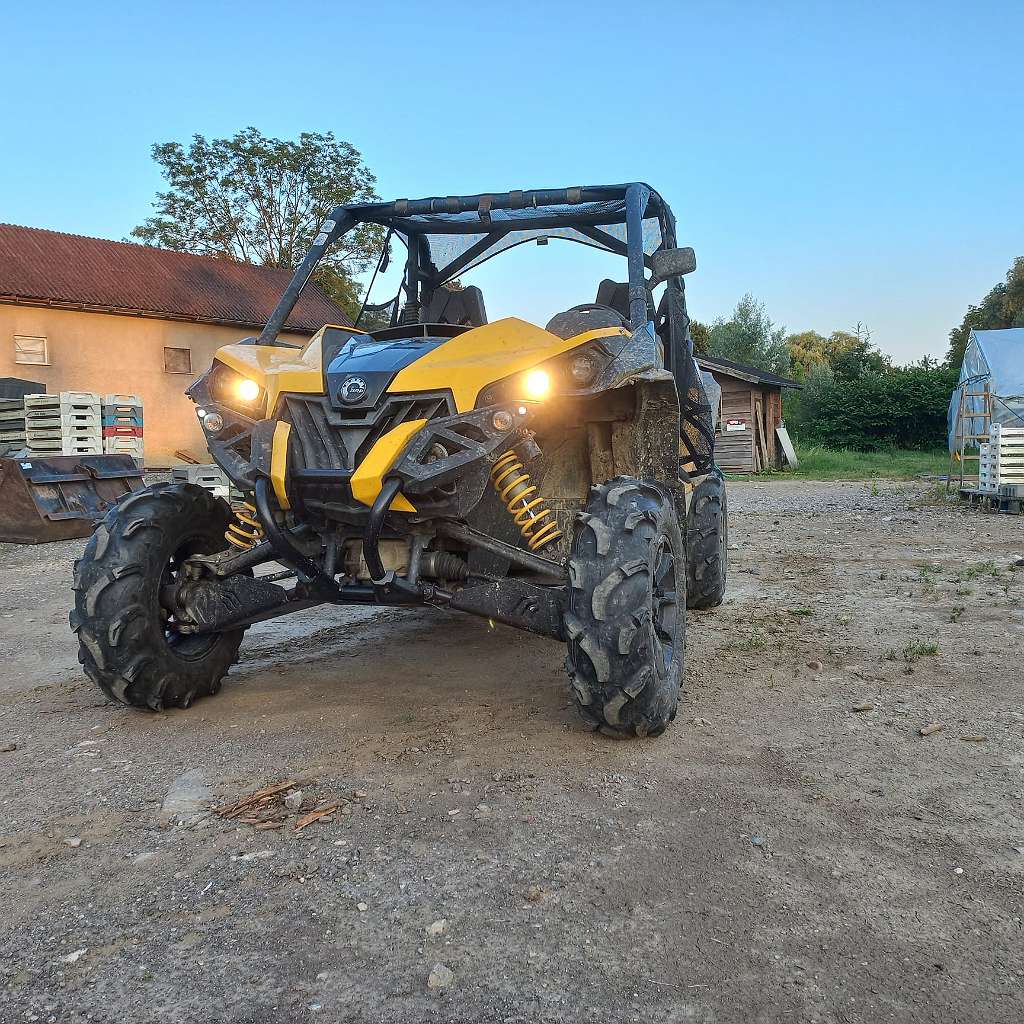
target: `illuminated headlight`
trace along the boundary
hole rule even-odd
[[[258,419],[264,415],[266,406],[266,391],[258,382],[249,378],[220,362],[215,362],[207,376],[206,381],[210,399],[215,402],[251,418]]]
[[[524,381],[525,396],[534,400],[540,400],[547,396],[551,387],[551,378],[547,371],[539,369],[534,369],[527,374]]]
[[[254,401],[259,397],[260,391],[260,386],[256,382],[246,378],[242,378],[236,382],[235,388],[236,392],[239,399],[246,403],[250,403]]]

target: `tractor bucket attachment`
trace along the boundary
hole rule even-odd
[[[143,475],[132,457],[121,455],[65,456],[48,458],[0,459],[0,542],[33,544],[87,537],[109,508],[125,494],[143,488]]]

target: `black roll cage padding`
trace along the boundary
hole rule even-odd
[[[332,244],[360,223],[378,223],[410,238],[404,284],[407,303],[414,312],[421,302],[420,283],[429,289],[451,278],[509,232],[571,226],[603,247],[626,256],[629,273],[631,326],[639,330],[646,322],[644,267],[651,262],[643,249],[642,227],[644,216],[657,215],[661,228],[663,248],[675,247],[675,220],[668,206],[650,186],[637,182],[626,184],[445,197],[340,206],[332,211],[261,332],[256,344],[273,345],[321,258]],[[487,234],[445,268],[432,267],[426,247],[425,234],[477,234],[483,226]],[[617,201],[625,203],[625,216],[620,212],[553,213],[549,216],[512,218],[495,225],[491,215],[495,210],[510,211]],[[429,226],[403,223],[405,217],[451,216],[475,212],[476,219],[440,221]],[[626,223],[626,245],[599,229],[604,225]]]

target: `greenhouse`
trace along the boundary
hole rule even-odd
[[[948,444],[951,455],[979,448],[979,443],[988,440],[992,424],[1000,424],[1005,427],[1024,428],[1024,327],[998,330],[975,330],[971,332],[957,386],[951,397],[948,416]]]

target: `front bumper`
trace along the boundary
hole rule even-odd
[[[214,400],[200,379],[189,395],[203,411],[220,413],[225,425],[216,434],[206,430],[208,447],[214,459],[242,492],[253,493],[259,478],[270,478],[283,453],[274,453],[281,442],[280,422],[288,423],[283,484],[292,508],[310,517],[347,522],[363,522],[385,479],[398,478],[407,506],[394,506],[395,511],[414,511],[420,517],[464,518],[481,500],[494,460],[525,437],[534,406],[524,402],[454,414],[448,394],[390,395],[375,409],[357,413],[335,408],[324,395],[282,394],[277,418],[254,420]],[[512,424],[505,430],[495,426],[494,415],[499,408],[509,412]],[[408,427],[423,423],[410,438]],[[358,473],[357,494],[353,492],[353,479]],[[367,480],[366,466],[374,466]]]

